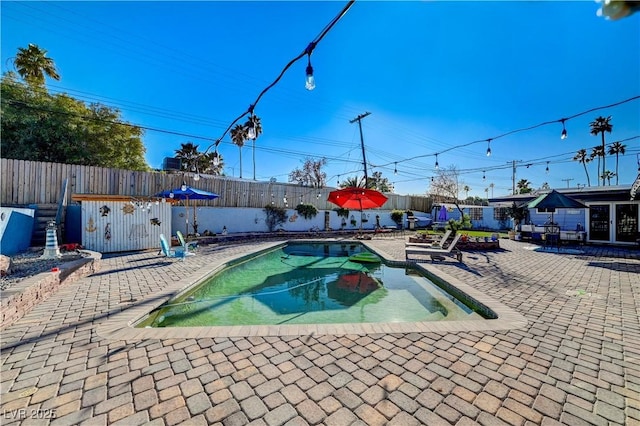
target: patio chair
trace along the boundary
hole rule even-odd
[[[195,252],[198,246],[198,241],[195,241],[187,242],[184,237],[181,231],[177,231],[176,234],[181,247],[182,247],[185,252],[189,255],[194,254],[196,254],[192,252]]]
[[[430,248],[439,248],[434,246],[440,246],[438,247],[443,248],[450,235],[452,232],[452,230],[447,230],[439,239],[435,239],[425,240],[425,242],[409,242],[404,244],[407,246],[423,247]]]
[[[409,246],[405,247],[405,259],[410,262],[409,256],[410,254],[425,255],[429,255],[432,261],[437,259],[438,260],[443,260],[445,256],[455,256],[459,262],[462,262],[462,253],[459,249],[455,249],[456,244],[461,237],[461,234],[458,233],[454,238],[447,248],[435,248],[421,247]]]
[[[160,234],[161,251],[166,257],[175,258],[181,258],[183,262],[189,254],[185,251],[181,249],[172,250],[164,234]]]

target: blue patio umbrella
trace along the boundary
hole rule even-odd
[[[442,205],[440,209],[438,217],[438,221],[442,222],[446,222],[447,220],[447,210],[445,205]]]
[[[188,204],[189,200],[212,200],[220,197],[219,195],[212,192],[183,185],[183,187],[170,190],[163,191],[155,195],[156,197],[169,198],[175,200],[185,200],[185,204],[187,212],[186,217],[186,234],[189,235],[188,229],[189,225],[188,216]],[[194,233],[197,232],[197,218],[194,204],[194,218],[193,223]]]

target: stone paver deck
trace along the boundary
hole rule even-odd
[[[501,240],[501,251],[465,253],[464,265],[451,260],[425,265],[467,285],[527,318],[513,329],[469,331],[356,334],[343,333],[278,336],[150,338],[132,336],[126,340],[119,339],[111,323],[134,310],[159,303],[176,284],[185,285],[219,262],[273,244],[266,242],[205,247],[184,262],[161,258],[150,252],[103,258],[101,271],[59,290],[13,325],[1,331],[0,424],[105,425],[243,425],[365,424],[554,425],[640,425],[640,253],[636,250],[586,247],[583,254],[540,253],[525,243]],[[386,238],[365,242],[389,259],[404,260],[404,238]]]

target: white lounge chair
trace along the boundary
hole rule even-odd
[[[412,254],[430,256],[432,261],[438,259],[442,259],[446,256],[456,257],[459,262],[462,262],[462,252],[458,249],[454,250],[455,246],[462,235],[458,233],[451,242],[446,249],[442,248],[435,248],[421,247],[409,246],[405,247],[405,257],[407,261],[417,261],[414,259],[409,259],[409,255]]]
[[[447,230],[442,236],[442,237],[436,240],[427,241],[423,242],[408,242],[404,244],[407,246],[411,246],[431,248],[438,248],[433,246],[439,246],[439,248],[442,248],[452,232],[451,230]]]

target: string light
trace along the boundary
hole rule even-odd
[[[394,174],[396,175],[398,174],[397,167],[397,163],[398,162],[394,163]]]
[[[486,175],[484,169],[483,172],[483,180],[486,180]]]
[[[487,139],[488,147],[486,153],[487,156],[490,156],[491,154],[491,150],[490,143],[492,139]]]
[[[549,161],[546,162],[547,165],[545,171],[548,175],[549,171]]]
[[[436,157],[435,164],[435,169],[438,170],[439,168],[438,158],[438,154],[436,152],[435,157]]]
[[[308,58],[308,64],[306,68],[305,88],[310,91],[314,89],[316,85],[315,84],[315,79],[313,73],[313,68],[311,64],[311,54],[316,44],[312,43],[307,47],[306,51]]]
[[[180,189],[182,190],[180,191],[185,191],[187,190],[187,186],[186,181],[183,181]]]
[[[563,128],[561,134],[561,139],[563,140],[567,138],[568,137],[566,127],[565,129],[565,124],[566,118],[565,120],[564,118],[560,120],[562,124]]]
[[[288,62],[274,81],[260,92],[254,103],[250,106],[249,110],[243,113],[234,120],[229,125],[218,139],[204,151],[205,155],[211,147],[219,145],[224,137],[239,120],[246,115],[252,113],[254,108],[258,103],[264,94],[279,82],[288,69],[296,62],[306,55],[308,56],[308,65],[306,71],[306,82],[305,86],[308,90],[312,90],[315,86],[315,82],[313,78],[313,69],[311,66],[310,57],[317,44],[321,41],[331,28],[343,17],[356,0],[350,0],[344,8],[340,12],[305,49],[304,51]]]

